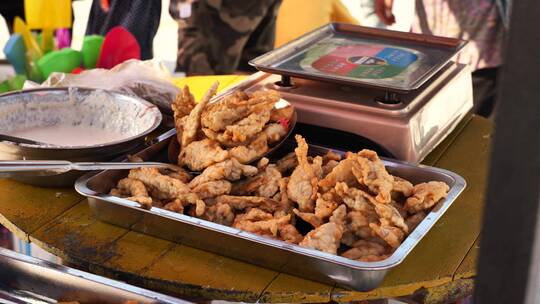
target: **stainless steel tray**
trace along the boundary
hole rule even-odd
[[[363,27],[357,25],[338,23],[330,23],[304,35],[290,42],[283,46],[251,60],[250,64],[259,70],[275,74],[291,76],[321,81],[375,88],[402,93],[417,89],[448,63],[466,44],[465,40]]]
[[[107,194],[120,178],[126,175],[127,171],[110,170],[83,176],[76,182],[75,187],[80,194],[88,197],[90,206],[100,220],[157,237],[181,243],[280,271],[330,284],[335,283],[354,290],[365,291],[376,288],[381,282],[388,271],[402,262],[411,251],[440,218],[466,186],[465,179],[454,173],[446,170],[430,167],[413,165],[395,160],[383,160],[389,172],[417,183],[432,180],[442,181],[451,186],[447,198],[437,204],[413,232],[406,238],[402,244],[388,259],[377,262],[361,262],[268,238],[211,222],[158,208],[142,210],[137,203],[124,199],[111,196]],[[138,155],[146,160],[166,160],[167,139],[142,151]],[[327,149],[310,145],[310,154],[325,154]],[[289,145],[282,145],[281,154],[290,151],[295,144],[289,141]]]
[[[64,266],[48,262],[24,255],[6,249],[0,248],[0,303],[51,303],[76,301],[80,303],[112,303],[116,304],[128,301],[134,301],[138,303],[191,303],[185,301],[92,274]]]

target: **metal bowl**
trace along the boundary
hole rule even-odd
[[[156,106],[142,99],[113,92],[101,90],[84,88],[41,88],[21,91],[0,95],[0,134],[21,128],[48,126],[60,123],[77,124],[87,124],[107,129],[113,129],[126,137],[115,141],[83,146],[32,145],[7,141],[0,141],[0,160],[22,160],[26,159],[43,160],[95,161],[108,161],[132,151],[143,144],[147,135],[158,127],[162,119],[162,115]],[[81,172],[71,172],[50,177],[24,174],[11,175],[12,179],[39,186],[70,186],[80,176]]]

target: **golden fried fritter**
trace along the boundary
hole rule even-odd
[[[317,177],[316,177],[312,167],[307,158],[308,146],[304,138],[299,135],[295,136],[298,146],[295,150],[295,153],[298,159],[298,165],[294,170],[290,177],[287,190],[288,197],[297,203],[301,212],[314,212],[314,202],[317,192]]]
[[[280,209],[280,203],[272,199],[264,197],[250,196],[239,196],[224,195],[216,197],[216,202],[230,205],[233,209],[240,210],[251,208],[258,208],[267,212],[273,212]]]
[[[292,224],[286,224],[279,227],[278,228],[278,238],[286,242],[296,244],[300,243],[303,239],[304,238]]]
[[[229,157],[228,152],[220,147],[218,143],[209,139],[206,139],[192,142],[184,148],[181,151],[179,155],[179,164],[184,165],[194,171],[201,171],[212,165],[223,161]]]
[[[186,147],[192,142],[196,140],[196,136],[200,128],[201,115],[204,109],[212,97],[216,94],[218,87],[219,83],[215,82],[205,94],[203,97],[190,113],[186,121],[183,125],[182,139],[180,142],[182,151]]]
[[[264,155],[269,149],[267,141],[267,137],[265,133],[261,131],[256,137],[253,141],[246,146],[242,145],[229,149],[229,153],[231,157],[236,158],[240,163],[244,164],[248,164],[258,159]]]
[[[343,234],[346,209],[344,205],[341,205],[340,208],[336,209],[331,217],[329,222],[318,227],[313,230],[312,229],[298,245],[315,249],[332,254],[336,254]]]
[[[375,234],[385,241],[390,247],[395,248],[399,247],[405,236],[403,230],[399,228],[392,225],[389,220],[383,218],[379,219],[380,224],[374,223],[370,223],[369,226],[373,230]]]
[[[128,200],[130,200],[139,203],[143,209],[150,209],[152,206],[152,198],[148,194],[147,190],[144,184],[140,181],[136,179],[131,178],[127,178],[121,179],[118,183],[118,188],[119,192],[111,192],[111,194],[115,193],[119,194],[121,193],[126,195]]]
[[[231,158],[208,167],[199,175],[194,178],[189,184],[189,187],[193,188],[200,184],[205,183],[209,181],[225,179],[229,181],[234,181],[238,180],[244,176],[253,176],[258,173],[258,169],[255,167],[241,164],[235,158]]]
[[[215,132],[219,132],[225,130],[226,126],[230,125],[244,117],[249,113],[249,109],[250,103],[248,102],[249,96],[241,91],[237,91],[232,94],[224,98],[223,100],[209,104],[201,116],[201,123],[203,127]]]
[[[129,177],[135,179],[139,180],[144,183],[144,185],[152,189],[152,196],[158,199],[176,199],[179,195],[189,193],[190,191],[189,187],[177,179],[161,174],[157,168],[140,168],[130,170]]]
[[[165,205],[164,209],[180,213],[183,213],[185,206],[190,205],[195,205],[195,212],[196,216],[201,216],[204,214],[206,206],[204,202],[197,195],[193,193],[187,193],[185,194],[181,194],[171,202]]]
[[[413,185],[408,181],[402,178],[395,176],[393,176],[394,181],[393,183],[393,187],[392,191],[400,194],[404,197],[408,197],[412,195],[413,187]]]
[[[211,181],[204,183],[200,184],[191,190],[198,195],[200,199],[205,199],[231,193],[232,184],[228,181],[224,180],[220,180],[216,181]]]
[[[268,141],[268,144],[273,144],[279,142],[286,135],[288,130],[282,124],[278,123],[270,123],[265,126],[263,130],[263,133],[265,133]]]
[[[447,184],[443,182],[433,181],[429,181],[431,182],[418,184],[414,186],[412,195],[406,200],[405,208],[408,212],[413,213],[428,209],[432,207],[442,199],[446,197],[449,188]]]
[[[342,255],[344,257],[355,260],[361,260],[366,257],[371,256],[379,256],[383,255],[387,253],[387,248],[382,245],[377,243],[364,240],[359,240],[353,244],[352,248],[344,252]]]
[[[392,176],[387,172],[385,166],[374,151],[365,149],[357,153],[358,155],[357,161],[353,164],[352,171],[360,184],[368,187],[370,191],[377,195],[375,199],[382,203],[390,203],[391,199],[391,193],[394,181]]]

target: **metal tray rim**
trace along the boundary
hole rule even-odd
[[[108,194],[98,193],[92,190],[87,186],[90,179],[105,171],[91,172],[79,178],[75,184],[75,190],[81,195],[137,210],[143,212],[154,214],[184,223],[242,238],[247,240],[285,250],[294,254],[300,254],[332,263],[352,268],[356,270],[382,270],[391,268],[401,263],[412,250],[446,211],[464,189],[466,186],[466,181],[459,175],[448,170],[422,165],[416,165],[402,161],[397,160],[383,159],[384,165],[390,167],[398,165],[413,167],[418,167],[431,170],[447,176],[454,180],[454,184],[443,201],[439,202],[427,216],[393,253],[390,257],[384,260],[375,262],[365,262],[357,261],[317,250],[264,237],[234,228],[218,224],[201,219],[165,210],[160,208],[154,207],[150,210],[144,210],[136,203],[123,198],[114,197]]]
[[[165,303],[189,303],[183,300],[132,285],[86,272],[40,259],[18,253],[8,249],[0,248],[0,258],[4,257],[35,266],[54,270],[68,276],[73,276],[99,284],[119,289],[131,293],[133,293]]]

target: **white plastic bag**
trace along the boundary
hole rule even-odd
[[[24,88],[38,87],[72,87],[77,86],[81,87],[96,88],[115,91],[119,91],[125,94],[137,96],[155,104],[163,111],[172,113],[170,105],[180,90],[172,81],[172,77],[164,65],[160,62],[152,60],[142,61],[133,59],[120,64],[109,70],[105,69],[96,69],[88,70],[78,74],[53,73],[40,85],[29,82],[25,83]]]

